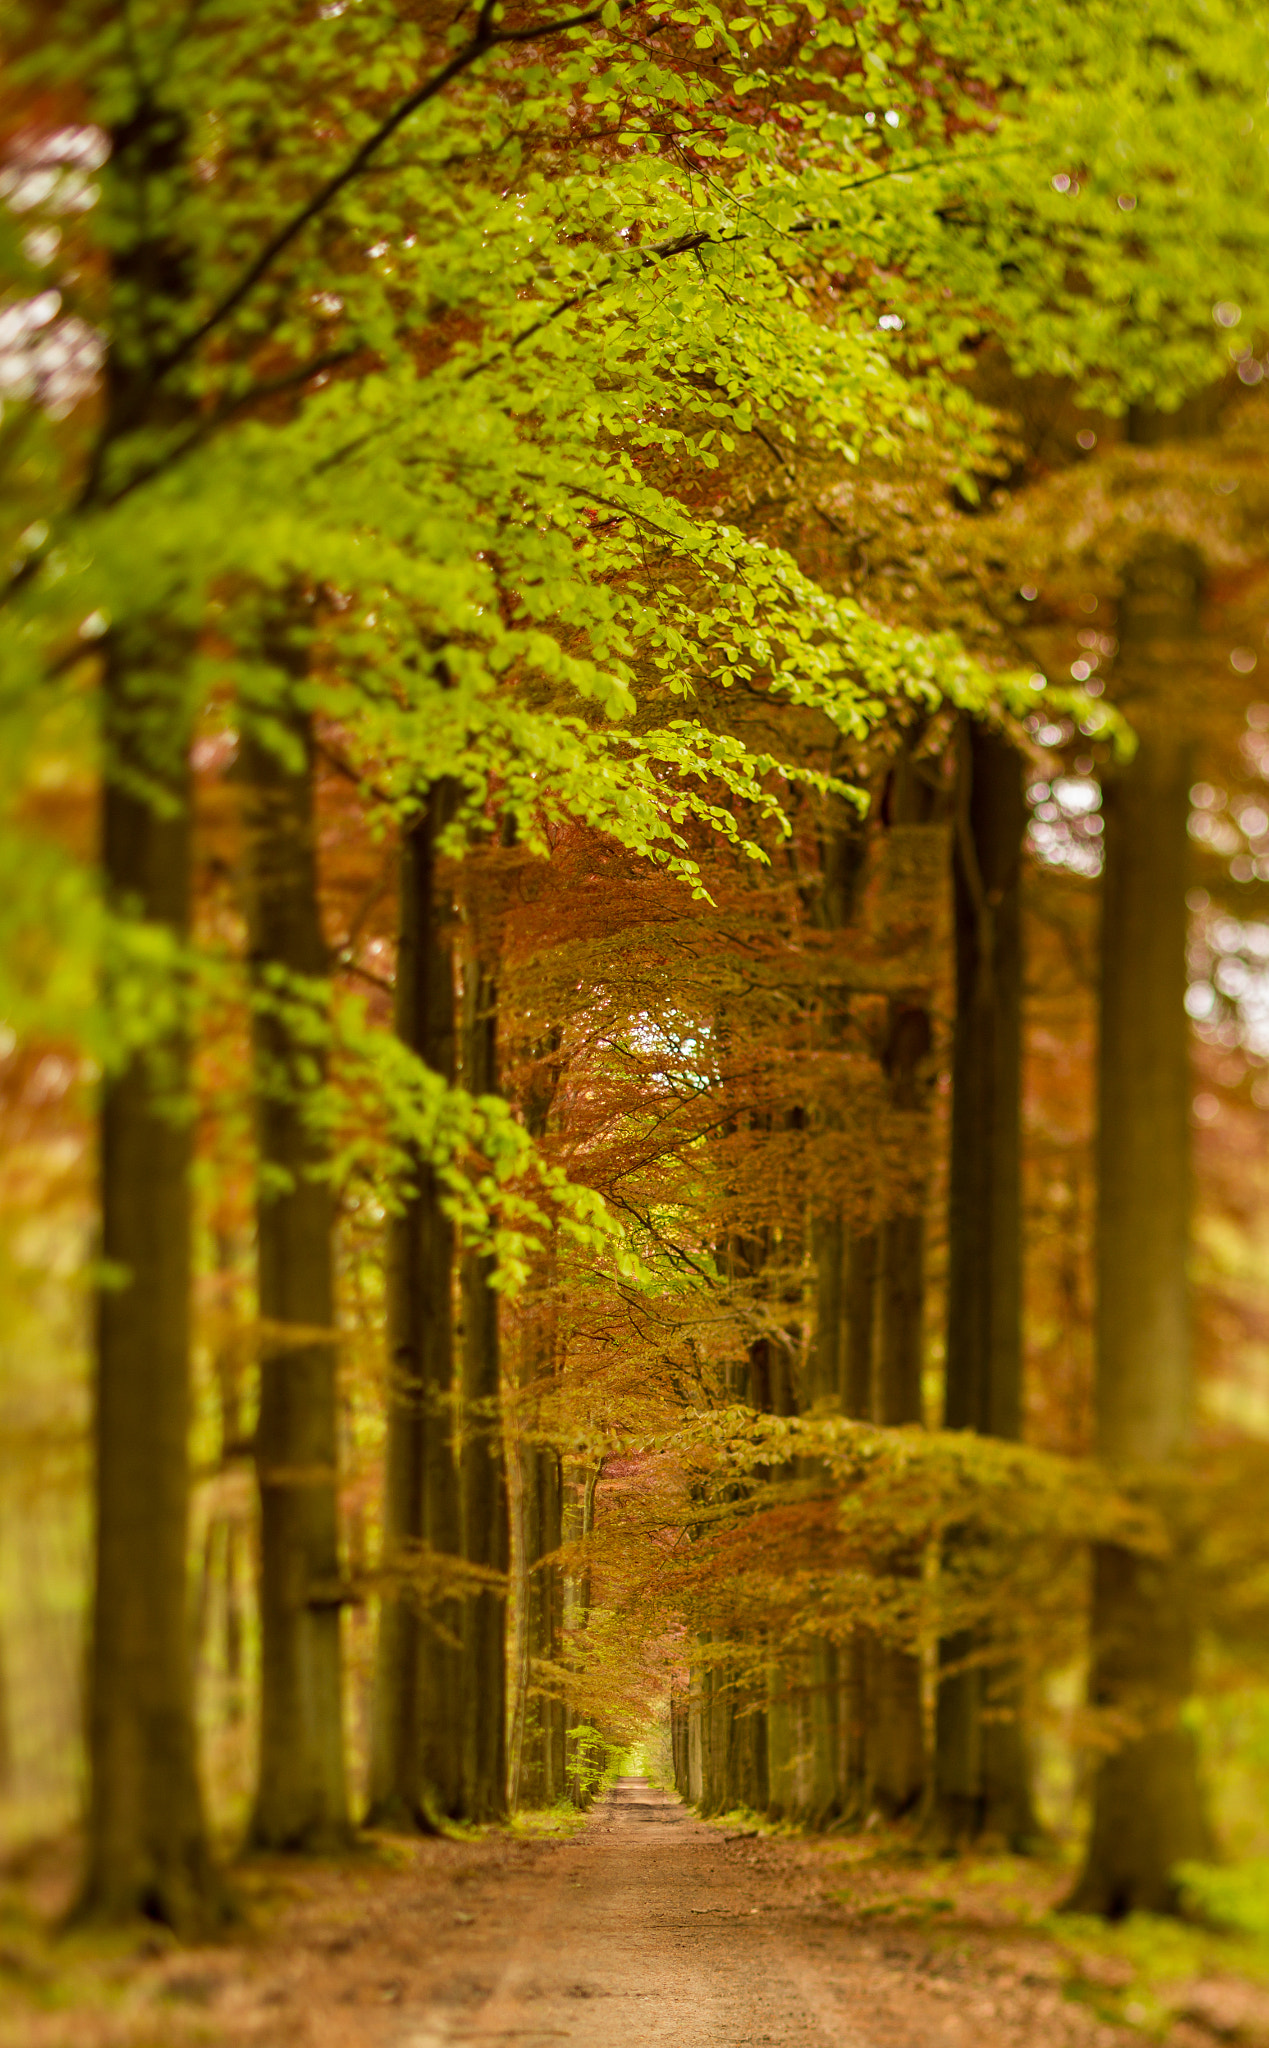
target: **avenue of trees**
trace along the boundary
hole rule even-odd
[[[6,1382],[0,1385],[0,1545],[42,1490],[90,1501],[81,1918],[212,1929],[233,1909],[224,1838],[292,1854],[337,1851],[363,1826],[424,1831],[591,1795],[607,1749],[662,1719],[667,1769],[690,1801],[826,1827],[895,1819],[930,1849],[1043,1843],[1036,1763],[1053,1675],[1086,1667],[1084,1911],[1172,1910],[1183,1869],[1215,1856],[1192,1701],[1211,1660],[1253,1676],[1265,1619],[1258,1396],[1228,1366],[1255,1287],[1195,1274],[1195,1061],[1205,1210],[1254,1241],[1259,1168],[1218,1137],[1260,1103],[1259,897],[1269,880],[1269,712],[1256,702],[1269,482],[1261,354],[1269,339],[1269,14],[1241,0],[1038,9],[1031,0],[477,1],[457,13],[422,0],[13,0],[0,83],[0,984]],[[0,1601],[0,1795],[22,1770],[8,1614]]]

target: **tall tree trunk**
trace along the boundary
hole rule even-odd
[[[553,1561],[563,1542],[563,1480],[561,1455],[552,1444],[538,1444],[528,1467],[528,1483],[535,1491],[533,1563],[529,1571],[528,1648],[530,1678],[537,1690],[534,1747],[535,1796],[540,1805],[549,1806],[565,1798],[567,1788],[566,1707],[553,1674],[558,1668],[563,1649],[564,1581],[560,1563]],[[552,1668],[550,1677],[542,1673],[543,1664]]]
[[[805,1701],[807,1757],[801,1812],[809,1825],[819,1827],[859,1805],[858,1747],[850,1732],[858,1727],[859,1643],[821,1640],[810,1643]],[[815,1328],[808,1354],[806,1404],[817,1413],[867,1415],[871,1344],[871,1312],[865,1337],[869,1358],[861,1407],[850,1406],[858,1340],[852,1325],[853,1291],[859,1280],[840,1202],[828,1200],[812,1216],[810,1237],[815,1280]],[[820,1042],[830,1055],[845,1044],[849,1027],[849,993],[832,978],[834,954],[856,918],[867,841],[859,818],[843,803],[835,799],[821,843],[820,887],[812,909],[816,924],[832,937],[820,1024]],[[828,1129],[840,1128],[840,1118],[831,1097],[823,1112]]]
[[[258,1782],[250,1833],[256,1847],[316,1852],[340,1845],[350,1837],[344,1756],[337,1481],[337,1351],[332,1260],[333,1205],[325,1147],[311,1119],[313,1097],[325,1078],[323,983],[329,968],[319,914],[312,792],[312,733],[305,713],[283,711],[287,758],[247,727],[242,745],[248,931],[254,994],[253,1034],[259,1167],[257,1234],[261,1352],[256,1458],[260,1503],[261,1722]],[[284,674],[294,670],[296,655],[283,627],[266,650]]]
[[[563,1480],[562,1536],[565,1544],[583,1547],[581,1566],[566,1572],[563,1579],[562,1628],[565,1650],[578,1662],[591,1605],[591,1577],[585,1549],[594,1530],[596,1492],[604,1460],[594,1460],[584,1453],[565,1462]],[[565,1719],[566,1770],[565,1794],[577,1808],[589,1805],[592,1795],[588,1775],[588,1753],[583,1718],[575,1708],[569,1707]]]
[[[776,1819],[792,1815],[798,1808],[800,1790],[797,1770],[799,1706],[797,1696],[802,1660],[782,1652],[779,1643],[771,1640],[772,1657],[766,1671],[765,1703],[751,1708],[763,1725],[751,1734],[760,1787],[765,1787],[764,1810]],[[785,1344],[781,1338],[763,1335],[748,1347],[747,1394],[750,1405],[760,1413],[790,1417],[795,1411],[794,1387]],[[773,1249],[766,1229],[757,1238],[735,1240],[733,1257],[765,1293],[770,1291],[766,1269]],[[755,1479],[768,1480],[788,1471],[788,1466],[756,1468]],[[710,1731],[706,1722],[703,1735],[703,1762]],[[712,1666],[713,1679],[716,1684],[720,1667]]]
[[[1096,1416],[1098,1453],[1126,1478],[1153,1489],[1166,1506],[1166,1481],[1189,1439],[1192,1407],[1188,1267],[1190,1237],[1188,1032],[1184,1007],[1188,797],[1193,763],[1178,686],[1196,652],[1201,566],[1189,547],[1160,538],[1144,547],[1129,573],[1120,612],[1120,674],[1139,745],[1131,764],[1107,778],[1099,1079]],[[1115,1918],[1133,1910],[1167,1911],[1176,1905],[1176,1865],[1211,1851],[1198,1786],[1194,1739],[1181,1717],[1193,1680],[1193,1620],[1182,1559],[1144,1557],[1120,1547],[1102,1546],[1094,1559],[1092,1699],[1127,1719],[1133,1732],[1097,1769],[1087,1861],[1071,1904]]]
[[[1017,1439],[1022,1431],[1021,1266],[1021,1014],[1022,992],[1021,861],[1026,819],[1022,759],[1005,738],[964,718],[958,733],[957,819],[953,840],[954,927],[956,991],[950,1160],[945,1427]],[[1017,1850],[1035,1836],[1017,1669],[972,1660],[989,1656],[990,1644],[964,1631],[941,1645],[941,1662],[953,1668],[939,1685],[931,1830],[949,1844],[988,1835]]]
[[[561,1570],[553,1556],[561,1544],[560,1455],[544,1429],[544,1406],[554,1381],[556,1331],[555,1290],[557,1282],[556,1250],[552,1241],[538,1259],[520,1304],[518,1395],[513,1439],[508,1445],[513,1551],[514,1612],[509,1713],[510,1804],[543,1807],[563,1796],[563,1703],[552,1689],[551,1671],[560,1656]],[[526,1130],[535,1141],[545,1137],[562,1070],[559,1058],[560,1036],[557,1029],[535,1048],[533,1069],[521,1097]]]
[[[874,1349],[878,1241],[876,1231],[849,1232],[844,1245],[842,1373],[842,1410],[851,1419],[869,1421],[873,1413]],[[839,1773],[842,1815],[858,1818],[865,1810],[869,1791],[867,1752],[868,1724],[868,1674],[874,1659],[874,1648],[862,1631],[838,1648],[840,1692],[838,1713]]]
[[[805,1824],[823,1829],[848,1804],[848,1788],[841,1779],[842,1678],[850,1652],[826,1638],[812,1640],[807,1653],[806,1717],[807,1761],[801,1808]],[[815,1327],[808,1354],[807,1405],[818,1414],[841,1414],[843,1407],[844,1356],[846,1336],[844,1312],[846,1242],[840,1208],[830,1208],[814,1218],[811,1233],[815,1283]],[[809,1472],[822,1480],[823,1475],[810,1460]]]
[[[563,1703],[552,1689],[551,1672],[560,1654],[561,1570],[553,1555],[562,1543],[559,1452],[540,1437],[540,1396],[550,1374],[550,1321],[531,1294],[522,1309],[521,1393],[527,1403],[525,1428],[508,1451],[511,1481],[515,1595],[509,1733],[511,1804],[545,1806],[563,1796],[563,1771],[556,1728],[563,1732]]]
[[[124,1921],[137,1913],[195,1933],[220,1917],[224,1902],[209,1856],[196,1768],[187,1579],[189,1491],[190,1178],[189,1053],[178,1003],[171,1024],[103,1081],[100,1156],[103,1259],[108,1276],[97,1297],[95,1431],[96,1558],[91,1631],[87,1864],[79,1916]],[[176,947],[187,939],[191,840],[183,682],[176,668],[117,628],[107,643],[104,688],[106,770],[102,857],[111,908],[141,919]],[[106,1005],[129,1001],[125,967],[107,975]]]
[[[376,1659],[368,1818],[372,1824],[431,1829],[441,1815],[458,1812],[460,1792],[458,1601],[438,1595],[428,1579],[435,1557],[457,1556],[461,1547],[452,1411],[454,1229],[442,1206],[436,1173],[424,1157],[414,1156],[402,1212],[390,1222],[387,1312],[389,1361],[383,1548],[386,1583],[381,1597]],[[447,779],[435,784],[402,835],[395,1027],[403,1043],[450,1084],[455,1078],[456,1052],[452,909],[438,900],[435,875],[438,837],[455,810],[456,786]]]
[[[919,1209],[886,1218],[878,1228],[876,1276],[876,1351],[872,1419],[888,1427],[922,1422],[925,1222]],[[867,1762],[870,1802],[889,1815],[904,1815],[917,1804],[924,1783],[924,1743],[920,1662],[914,1652],[877,1642],[869,1654]],[[919,1071],[930,1046],[930,1022],[925,1008],[896,1002],[892,1007],[886,1061],[894,1104],[900,1109],[915,1110],[923,1099]]]
[[[884,1219],[877,1230],[872,1418],[883,1426],[899,1426],[922,1422],[925,1294],[925,1229],[923,1176],[918,1177],[907,1208]],[[916,1806],[924,1787],[925,1751],[920,1660],[913,1652],[877,1643],[869,1657],[867,1762],[870,1802],[889,1815],[902,1815]],[[926,1110],[928,1088],[924,1069],[932,1041],[931,1020],[923,999],[897,997],[891,1001],[883,1057],[893,1109],[912,1118]],[[886,828],[930,828],[936,796],[905,751],[894,768],[885,804]],[[928,1146],[928,1121],[923,1119],[919,1146]]]
[[[209,1637],[218,1624],[220,1636],[221,1699],[226,1720],[232,1725],[240,1724],[246,1716],[243,1659],[244,1623],[242,1595],[250,1576],[250,1531],[240,1508],[234,1503],[212,1516],[207,1532],[206,1561],[195,1646],[201,1651],[212,1647]],[[218,1313],[222,1327],[211,1358],[220,1411],[220,1459],[222,1472],[228,1472],[251,1448],[244,1435],[240,1309],[237,1299],[238,1247],[230,1230],[218,1229],[215,1234],[215,1268]]]
[[[492,1285],[494,1262],[490,1255],[470,1252],[462,1260],[463,1319],[461,1501],[463,1556],[467,1563],[505,1577],[509,1566],[509,1520],[502,1438],[498,1296]],[[502,1817],[506,1810],[506,1585],[490,1584],[464,1598],[462,1631],[463,1813],[467,1819],[486,1821]],[[468,963],[465,996],[465,1083],[471,1094],[494,1094],[498,1083],[496,985],[488,965],[474,958]]]

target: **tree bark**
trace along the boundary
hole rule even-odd
[[[952,843],[956,988],[949,1191],[949,1252],[944,1427],[1015,1439],[1021,1435],[1022,1398],[1021,1085],[1022,1009],[1021,861],[1026,819],[1022,760],[1005,738],[966,718],[958,733],[957,819]],[[1016,1668],[991,1663],[988,1639],[964,1631],[941,1645],[941,1662],[952,1668],[939,1685],[930,1832],[947,1846],[988,1835],[1017,1851],[1036,1837],[1021,1716],[1021,1684]]]
[[[925,1223],[922,1186],[918,1183],[907,1208],[882,1220],[877,1233],[872,1415],[881,1426],[922,1423],[925,1295]],[[920,1661],[914,1653],[879,1642],[871,1647],[867,1680],[868,1709],[867,1762],[869,1804],[894,1817],[910,1812],[920,1799],[926,1773]],[[910,1116],[925,1110],[928,1092],[925,1064],[932,1044],[931,1018],[924,1000],[916,994],[891,1000],[883,1059],[893,1109]],[[895,766],[885,801],[887,827],[930,826],[936,794],[920,776],[906,751]],[[922,1145],[929,1144],[923,1123]]]
[[[425,1157],[415,1155],[401,1213],[390,1223],[387,1304],[389,1363],[383,1549],[386,1582],[381,1595],[376,1660],[368,1813],[370,1824],[432,1830],[442,1815],[458,1812],[460,1793],[458,1602],[427,1583],[432,1561],[460,1553],[452,1415],[454,1229],[441,1204],[437,1175]],[[401,838],[396,1028],[401,1041],[450,1084],[455,1079],[456,1051],[452,909],[437,899],[437,839],[454,812],[457,788],[447,779],[432,786]]]
[[[886,1218],[879,1227],[876,1278],[876,1352],[872,1419],[886,1427],[921,1423],[925,1285],[924,1272],[925,1222],[920,1210]],[[902,1816],[916,1806],[924,1784],[924,1746],[920,1662],[914,1653],[879,1641],[870,1646],[867,1683],[868,1701],[867,1766],[870,1803],[891,1816]],[[924,1007],[896,1002],[892,1007],[886,1062],[895,1106],[914,1110],[923,1098],[919,1072],[930,1046],[930,1022]]]
[[[1098,1453],[1130,1483],[1139,1483],[1166,1507],[1166,1481],[1189,1440],[1192,1411],[1188,1270],[1190,1235],[1188,1027],[1184,1011],[1188,796],[1192,764],[1179,683],[1195,652],[1199,626],[1200,564],[1189,547],[1161,538],[1146,545],[1130,569],[1120,610],[1120,668],[1139,745],[1132,762],[1107,779],[1099,1073],[1096,1421]],[[1182,1556],[1145,1558],[1118,1546],[1103,1546],[1094,1559],[1092,1703],[1123,1718],[1129,1732],[1096,1771],[1088,1857],[1071,1906],[1107,1915],[1175,1909],[1177,1863],[1211,1853],[1199,1789],[1194,1739],[1181,1717],[1193,1680],[1193,1621]]]
[[[498,1296],[493,1287],[494,1259],[488,1254],[468,1252],[462,1260],[463,1311],[461,1505],[464,1561],[503,1578],[467,1595],[463,1603],[462,1648],[463,1775],[462,1806],[464,1817],[481,1822],[501,1818],[506,1812],[507,1784],[506,1722],[506,1575],[509,1564],[509,1520],[502,1433]],[[471,1094],[494,1094],[498,1082],[496,986],[488,965],[474,958],[468,963],[465,996],[465,1081]]]
[[[850,1233],[845,1244],[843,1375],[843,1412],[852,1419],[867,1421],[872,1418],[878,1241],[876,1231]],[[867,1753],[869,1717],[868,1706],[868,1673],[875,1652],[867,1637],[860,1631],[838,1651],[841,1686],[838,1723],[843,1816],[860,1816],[866,1805],[869,1792]]]
[[[583,1546],[581,1567],[564,1573],[562,1588],[562,1631],[566,1653],[580,1653],[581,1639],[587,1627],[591,1601],[591,1579],[585,1549],[594,1529],[596,1493],[604,1462],[581,1454],[565,1462],[563,1473],[562,1537],[565,1544]],[[565,1714],[565,1796],[578,1808],[589,1806],[592,1796],[588,1775],[587,1729],[579,1712],[570,1706]]]
[[[557,1668],[562,1652],[563,1612],[563,1575],[559,1562],[551,1562],[563,1543],[563,1494],[561,1456],[554,1445],[540,1444],[534,1448],[528,1474],[535,1493],[533,1562],[529,1574],[529,1633],[528,1646],[530,1677],[538,1689],[535,1704],[537,1721],[534,1744],[536,1797],[540,1805],[550,1806],[566,1797],[566,1706],[552,1682],[543,1683],[537,1675],[543,1663]]]
[[[260,1504],[261,1723],[258,1783],[249,1837],[257,1848],[321,1852],[346,1843],[350,1832],[344,1760],[337,1479],[337,1349],[332,1261],[333,1205],[325,1146],[313,1123],[313,1102],[325,1079],[325,980],[329,965],[320,924],[312,797],[312,735],[307,715],[288,708],[280,715],[288,751],[285,759],[248,726],[240,751],[246,835],[246,905],[254,999],[253,1022],[258,1156],[257,1241],[261,1350],[256,1459]],[[277,645],[266,648],[285,674],[295,667],[295,651],[281,628]]]
[[[561,1569],[554,1557],[562,1542],[559,1451],[544,1428],[544,1404],[555,1380],[557,1253],[552,1241],[538,1258],[518,1309],[519,1367],[514,1439],[508,1447],[513,1545],[514,1610],[509,1747],[510,1805],[549,1806],[564,1794],[564,1708],[552,1676],[559,1657],[562,1610]],[[545,1137],[561,1074],[559,1031],[553,1031],[535,1048],[533,1068],[521,1098],[526,1130],[535,1141]]]
[[[76,1916],[119,1921],[142,1915],[196,1935],[224,1916],[225,1900],[209,1856],[196,1767],[187,1574],[189,1492],[190,1176],[189,1054],[177,987],[171,986],[172,1016],[102,1084],[100,1152],[103,1281],[96,1307],[95,1470],[96,1550],[90,1650],[89,1765],[86,1877]],[[153,648],[117,629],[107,643],[103,689],[106,763],[102,860],[112,910],[138,918],[177,948],[188,938],[191,845],[186,723],[181,677]],[[128,995],[109,971],[104,996],[109,1007]]]
[[[871,1372],[872,1306],[870,1297],[862,1338],[864,1365],[861,1404],[851,1405],[860,1368],[861,1332],[856,1328],[861,1284],[868,1291],[866,1256],[847,1231],[840,1202],[825,1202],[811,1220],[811,1246],[815,1277],[815,1331],[809,1352],[806,1394],[809,1407],[822,1413],[868,1417]],[[859,1723],[860,1642],[813,1641],[808,1649],[805,1700],[807,1761],[800,1801],[802,1814],[809,1826],[820,1827],[858,1807],[862,1793]],[[857,914],[867,843],[861,820],[847,805],[835,799],[820,846],[820,889],[813,908],[816,924],[831,935],[833,950],[843,945]],[[826,1051],[839,1050],[846,1042],[850,1022],[848,989],[832,979],[834,953],[829,951],[829,982],[823,994],[820,1037]],[[831,1099],[822,1111],[829,1128],[840,1127],[838,1111]]]

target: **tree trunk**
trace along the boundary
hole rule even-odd
[[[1130,571],[1120,611],[1120,668],[1139,745],[1132,762],[1107,780],[1106,795],[1098,1157],[1097,1445],[1100,1455],[1123,1475],[1166,1499],[1166,1478],[1188,1443],[1192,1407],[1189,1308],[1189,1077],[1185,982],[1188,791],[1193,767],[1177,687],[1195,653],[1201,566],[1189,548],[1161,539],[1145,547]],[[1176,1905],[1175,1866],[1211,1852],[1200,1796],[1194,1738],[1181,1720],[1193,1678],[1193,1624],[1182,1559],[1146,1557],[1105,1545],[1094,1559],[1092,1702],[1127,1719],[1131,1732],[1095,1774],[1091,1839],[1072,1907],[1117,1917],[1134,1910],[1166,1911]]]
[[[520,1439],[514,1449],[512,1520],[516,1535],[514,1563],[515,1590],[510,1727],[512,1805],[547,1807],[563,1796],[564,1770],[559,1748],[563,1730],[563,1704],[552,1688],[552,1671],[560,1655],[561,1579],[559,1563],[551,1561],[561,1542],[559,1453],[531,1434]],[[535,1340],[541,1332],[526,1330],[521,1389],[531,1398],[548,1371]],[[530,1299],[525,1312],[532,1317],[535,1305]]]
[[[959,733],[957,817],[953,845],[956,994],[950,1160],[945,1427],[1018,1439],[1022,1417],[1021,1240],[1021,859],[1026,820],[1022,759],[1004,738],[964,718]],[[951,1672],[939,1686],[931,1831],[948,1846],[988,1835],[1016,1851],[1036,1836],[1020,1710],[1021,1683],[1015,1668],[981,1661]],[[964,1631],[941,1645],[941,1662],[952,1667],[989,1657],[989,1642]]]
[[[389,1364],[383,1548],[386,1581],[381,1595],[376,1660],[368,1819],[374,1825],[429,1829],[458,1809],[460,1768],[458,1602],[439,1596],[427,1577],[433,1557],[458,1554],[460,1546],[452,1418],[454,1229],[442,1207],[437,1176],[426,1158],[414,1156],[402,1212],[390,1222],[387,1303]],[[455,810],[456,787],[447,780],[431,786],[421,811],[402,832],[396,1025],[401,1040],[432,1070],[453,1083],[456,1057],[452,914],[436,899],[436,840]]]
[[[886,1427],[917,1423],[923,1420],[922,1394],[925,1226],[923,1213],[916,1210],[886,1218],[879,1227],[876,1278],[876,1352],[873,1419]],[[917,1805],[924,1783],[924,1744],[920,1663],[915,1653],[879,1641],[870,1647],[867,1684],[868,1700],[867,1763],[870,1803],[890,1816],[901,1816]],[[886,1061],[894,1104],[901,1109],[916,1109],[924,1096],[918,1072],[930,1046],[930,1022],[925,1008],[896,1002],[892,1007]]]
[[[808,1649],[804,1698],[806,1761],[799,1801],[801,1815],[810,1826],[819,1828],[858,1805],[859,1791],[848,1732],[854,1708],[858,1644],[814,1639]],[[826,1200],[812,1217],[810,1237],[815,1279],[815,1330],[808,1356],[806,1406],[821,1414],[868,1414],[866,1384],[862,1408],[853,1411],[850,1405],[857,1339],[852,1326],[853,1290],[859,1283],[840,1202]],[[820,888],[812,909],[817,925],[829,935],[828,980],[821,1003],[820,1040],[827,1053],[840,1052],[848,1037],[850,996],[846,988],[832,979],[835,957],[856,917],[867,843],[860,820],[846,804],[834,799],[820,847]],[[841,1128],[837,1106],[831,1098],[821,1111],[828,1128]],[[865,1339],[871,1352],[871,1318]]]
[[[806,1679],[807,1761],[800,1801],[801,1816],[811,1828],[823,1828],[848,1806],[850,1788],[841,1778],[842,1675],[851,1647],[840,1653],[832,1640],[816,1639],[808,1646]],[[816,1304],[814,1334],[808,1357],[808,1405],[821,1415],[842,1413],[846,1342],[845,1305],[845,1235],[840,1208],[822,1212],[813,1222],[812,1235]]]
[[[189,1489],[190,1167],[189,1054],[178,1000],[167,1025],[102,1083],[100,1166],[104,1281],[97,1297],[95,1435],[96,1565],[91,1626],[87,1864],[78,1917],[123,1921],[139,1914],[196,1934],[223,1916],[224,1898],[210,1861],[196,1769],[187,1576]],[[106,770],[102,860],[110,905],[179,947],[187,939],[191,841],[185,722],[181,678],[115,631],[107,645],[104,684]],[[129,1000],[124,969],[106,976],[107,1005]]]
[[[325,1077],[325,977],[329,968],[320,923],[312,799],[312,735],[306,714],[284,712],[286,759],[247,727],[242,744],[248,933],[254,995],[253,1026],[258,1154],[257,1241],[261,1350],[256,1462],[260,1501],[261,1726],[258,1783],[250,1836],[255,1847],[321,1852],[345,1843],[350,1833],[344,1761],[337,1481],[337,1351],[332,1260],[333,1207],[325,1145],[313,1125],[313,1103]],[[285,674],[295,667],[294,648],[286,639],[268,651]]]
[[[853,1419],[869,1421],[873,1412],[873,1369],[878,1251],[878,1235],[873,1231],[850,1235],[846,1250],[846,1270],[844,1286],[845,1337],[844,1342],[844,1412]]]
[[[846,1242],[843,1290],[843,1412],[852,1419],[869,1421],[873,1413],[874,1350],[878,1240],[876,1231],[850,1234]],[[857,1818],[866,1807],[869,1791],[868,1761],[868,1677],[876,1649],[861,1632],[839,1648],[840,1699],[838,1712],[839,1778],[842,1788],[842,1815]]]
[[[502,1437],[498,1296],[492,1286],[493,1257],[471,1252],[462,1261],[463,1318],[461,1504],[464,1561],[503,1578],[464,1598],[462,1627],[463,1817],[481,1822],[500,1818],[506,1813],[506,1575],[509,1564],[509,1521]],[[474,959],[468,963],[465,997],[465,1079],[468,1090],[477,1096],[492,1094],[497,1086],[497,1024],[495,983],[487,965]]]
[[[604,1460],[593,1461],[584,1454],[565,1462],[563,1480],[562,1536],[565,1544],[583,1546],[581,1567],[564,1573],[562,1589],[562,1632],[566,1654],[573,1654],[575,1664],[580,1656],[581,1640],[587,1626],[591,1600],[591,1578],[584,1548],[593,1534],[596,1492]],[[566,1796],[575,1806],[584,1807],[590,1804],[591,1792],[588,1779],[585,1723],[575,1708],[569,1707],[565,1714]]]
[[[519,1380],[514,1439],[507,1447],[512,1499],[514,1611],[509,1713],[510,1797],[512,1806],[547,1807],[563,1796],[563,1703],[553,1688],[553,1670],[560,1654],[561,1572],[553,1557],[560,1547],[560,1452],[547,1438],[543,1406],[555,1378],[557,1259],[553,1240],[538,1258],[519,1306]],[[558,1029],[537,1045],[531,1075],[521,1094],[526,1131],[536,1142],[545,1137],[561,1074]]]
[[[550,1805],[565,1798],[567,1773],[565,1701],[551,1691],[542,1698],[543,1734],[543,1804]],[[540,1543],[543,1557],[557,1553],[563,1541],[563,1493],[562,1462],[558,1451],[551,1447],[538,1453]],[[538,1638],[538,1654],[558,1666],[563,1646],[563,1574],[558,1563],[540,1570],[540,1630]]]

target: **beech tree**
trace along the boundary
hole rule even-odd
[[[247,729],[241,756],[245,819],[248,944],[254,989],[259,1198],[256,1230],[261,1348],[259,1406],[255,1445],[260,1501],[261,1725],[259,1782],[251,1838],[270,1850],[339,1846],[348,1835],[340,1645],[341,1567],[338,1536],[332,1189],[321,1135],[306,1126],[306,1109],[317,1102],[324,1064],[321,1025],[307,1010],[328,971],[317,886],[312,793],[313,738],[310,715],[298,702],[266,738]],[[294,643],[299,621],[273,622],[267,651],[294,677],[304,658]]]
[[[1181,689],[1196,650],[1202,569],[1192,548],[1163,536],[1144,545],[1128,569],[1119,617],[1120,665],[1140,741],[1132,765],[1108,786],[1098,1091],[1097,1435],[1101,1454],[1138,1484],[1164,1486],[1193,1425],[1188,1271],[1190,1234],[1190,1084],[1184,1001],[1189,798],[1194,744]],[[1141,1557],[1115,1545],[1097,1550],[1094,1570],[1092,1699],[1129,1717],[1131,1733],[1097,1771],[1089,1855],[1072,1903],[1116,1918],[1131,1910],[1166,1910],[1176,1903],[1176,1867],[1210,1853],[1210,1837],[1199,1794],[1195,1742],[1182,1714],[1193,1687],[1193,1614],[1179,1527],[1172,1527],[1172,1557]]]
[[[1021,1165],[1022,1029],[1022,868],[1026,813],[1021,755],[1005,736],[965,720],[958,734],[953,854],[956,989],[949,1172],[949,1239],[944,1425],[1018,1440],[1023,1421]],[[939,1685],[935,1753],[935,1826],[954,1840],[985,1833],[1023,1847],[1035,1833],[1016,1673],[971,1660],[985,1648],[964,1634],[946,1640],[942,1655],[948,1668]]]

